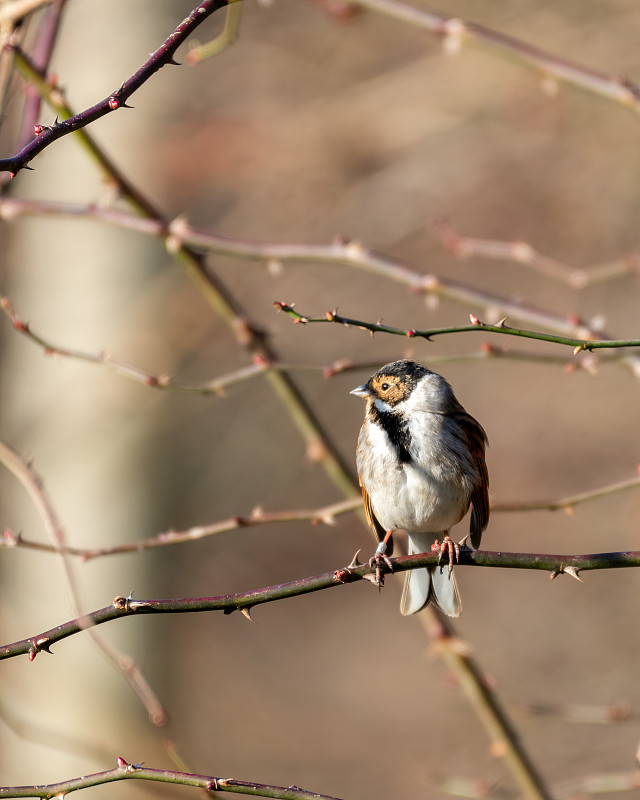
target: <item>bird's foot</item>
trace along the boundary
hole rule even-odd
[[[448,533],[445,532],[445,534],[441,543],[435,542],[433,548],[439,550],[438,563],[439,565],[445,552],[448,554],[449,575],[451,575],[453,571],[454,563],[459,563],[460,545],[451,539]]]
[[[375,581],[379,589],[384,585],[384,570],[385,566],[390,572],[393,572],[393,566],[390,560],[386,554],[387,545],[387,541],[383,540],[378,545],[375,554],[369,561],[369,565],[372,571],[375,569]]]

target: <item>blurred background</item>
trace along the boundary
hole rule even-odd
[[[629,108],[565,85],[550,93],[541,75],[487,47],[466,46],[452,54],[429,32],[370,11],[288,0],[266,5],[246,0],[238,40],[221,54],[193,67],[165,68],[131,98],[135,110],[110,114],[89,129],[122,171],[171,218],[185,214],[193,226],[224,236],[266,242],[329,243],[336,234],[356,239],[415,270],[462,283],[490,296],[486,304],[435,302],[379,275],[338,264],[267,264],[211,255],[206,260],[284,362],[320,368],[342,358],[377,365],[409,354],[447,376],[461,402],[488,430],[491,495],[495,503],[553,499],[635,477],[640,459],[640,386],[627,362],[602,358],[592,371],[523,360],[469,358],[487,341],[507,349],[573,358],[570,349],[475,334],[410,341],[331,325],[297,326],[273,311],[273,300],[295,302],[300,313],[317,316],[337,306],[346,316],[413,329],[467,324],[469,312],[494,321],[502,316],[499,297],[601,323],[615,339],[640,335],[638,271],[579,290],[503,259],[459,259],[444,247],[433,221],[446,218],[460,235],[526,242],[544,254],[585,270],[638,251],[640,120]],[[0,766],[3,785],[47,783],[115,766],[116,757],[170,769],[169,741],[192,771],[303,788],[347,798],[447,796],[442,781],[461,777],[488,791],[515,786],[477,719],[416,620],[398,615],[401,578],[389,578],[380,595],[368,582],[255,608],[253,625],[240,615],[194,614],[123,620],[100,628],[100,636],[133,657],[168,710],[169,724],[156,728],[132,691],[83,634],[63,641],[30,664],[25,656],[2,663]],[[74,546],[115,545],[252,512],[316,508],[343,498],[305,448],[305,443],[263,376],[230,386],[222,396],[153,391],[100,367],[48,356],[0,319],[0,439],[32,461]],[[555,790],[589,774],[632,771],[640,734],[639,576],[635,570],[589,572],[582,583],[537,572],[458,568],[465,612],[456,627],[498,691],[542,775]],[[35,331],[59,345],[112,355],[153,372],[191,381],[222,376],[252,361],[160,241],[93,221],[31,217],[1,223],[0,290]],[[226,594],[334,570],[374,545],[356,513],[328,526],[297,522],[230,531],[193,543],[75,563],[83,608],[96,609],[133,590],[136,599]],[[95,104],[136,71],[193,6],[157,0],[69,1],[51,67],[76,110]],[[636,2],[450,1],[441,10],[416,0],[414,6],[473,21],[594,69],[640,81],[640,15]],[[482,545],[491,550],[574,553],[639,549],[640,492],[631,490],[560,512],[494,513]],[[7,548],[1,554],[0,634],[3,643],[33,635],[73,616],[61,565],[54,555]],[[46,149],[5,191],[15,197],[88,203],[112,201],[93,166],[71,136]],[[348,393],[374,370],[371,366],[326,379],[318,368],[292,370],[295,381],[352,471],[364,404]],[[46,542],[41,520],[20,484],[0,468],[0,522],[15,533]],[[630,715],[619,724],[574,724],[559,715],[531,716],[525,706],[539,704],[623,705]],[[17,81],[7,91],[0,141],[4,157],[14,152],[24,96]],[[188,790],[131,782],[92,790],[95,797],[186,794]],[[202,43],[222,30],[223,12],[197,30]],[[56,116],[43,106],[42,125]]]

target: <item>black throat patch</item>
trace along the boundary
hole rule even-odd
[[[391,444],[394,449],[399,460],[403,464],[411,463],[413,459],[410,453],[409,448],[411,441],[410,435],[406,424],[400,415],[394,412],[382,411],[378,409],[374,402],[371,405],[371,412],[372,420],[380,425],[387,435]]]

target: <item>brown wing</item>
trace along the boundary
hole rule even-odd
[[[370,497],[360,478],[359,481],[362,491],[365,515],[368,524],[375,536],[378,542],[382,541],[385,537],[387,533],[381,525],[374,513],[372,506]],[[393,552],[393,538],[389,537],[386,553],[389,557]]]
[[[474,487],[470,499],[472,507],[470,526],[470,539],[472,547],[476,549],[480,546],[482,534],[488,523],[490,511],[488,491],[489,481],[485,458],[485,450],[487,442],[487,437],[483,427],[472,417],[464,412],[459,419],[460,424],[464,431],[472,456],[475,465],[479,475],[479,480]]]

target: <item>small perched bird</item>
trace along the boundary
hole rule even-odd
[[[458,617],[461,610],[460,597],[452,570],[454,558],[458,559],[459,547],[449,536],[449,530],[463,518],[471,505],[470,539],[473,549],[478,548],[489,518],[488,475],[485,461],[486,433],[480,424],[460,406],[447,380],[412,360],[400,360],[385,365],[365,383],[352,390],[351,394],[366,398],[366,411],[357,446],[357,466],[367,520],[380,542],[372,562],[380,582],[382,562],[389,564],[387,555],[392,549],[392,533],[398,529],[408,531],[409,554],[428,553],[435,549],[448,554],[449,569],[445,571],[439,566],[411,570],[406,573],[401,604],[402,615],[414,614],[433,601],[447,616]]]

